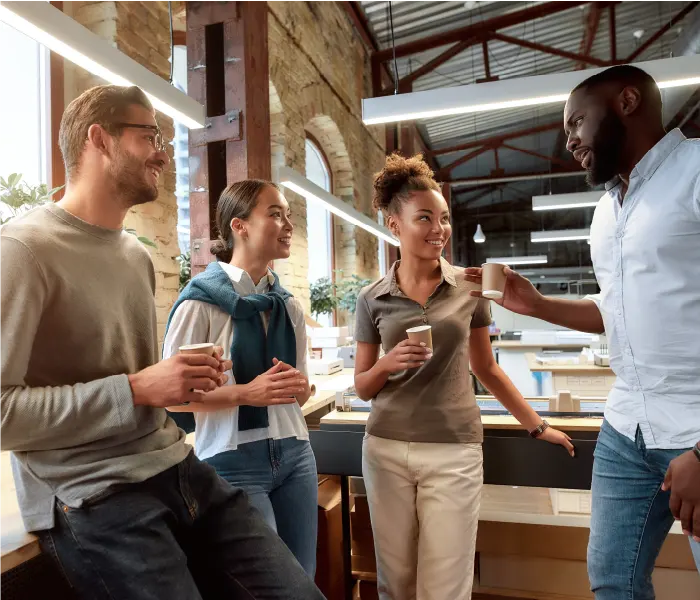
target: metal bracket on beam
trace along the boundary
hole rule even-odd
[[[210,143],[228,140],[241,140],[241,109],[233,109],[223,115],[214,117],[208,117],[205,122],[205,128],[190,131],[190,144],[193,146],[203,146]]]

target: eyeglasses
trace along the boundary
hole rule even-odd
[[[158,125],[125,123],[113,123],[112,126],[120,129],[127,128],[133,128],[148,129],[153,131],[155,135],[149,140],[154,149],[158,152],[165,152],[165,145],[162,133]]]

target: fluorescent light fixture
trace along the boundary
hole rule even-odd
[[[315,184],[292,168],[284,166],[277,169],[275,178],[278,183],[311,201],[320,203],[326,209],[343,219],[365,230],[383,240],[395,246],[400,246],[399,242],[386,227],[380,225],[367,216]]]
[[[363,122],[368,125],[401,121],[442,117],[452,115],[565,102],[572,89],[589,77],[606,69],[604,68],[592,69],[519,78],[371,98],[362,99]],[[700,84],[700,54],[635,63],[637,67],[642,68],[654,78],[661,89],[665,88]]]
[[[205,110],[203,106],[105,41],[47,2],[43,1],[34,2],[4,1],[0,2],[0,20],[77,65],[112,84],[124,86],[136,85],[143,89],[156,109],[190,128],[200,128],[205,126]]]
[[[595,207],[605,192],[601,191],[584,192],[561,194],[556,194],[533,196],[532,201],[532,207],[533,211],[538,211]]]
[[[496,263],[505,264],[509,266],[532,264],[547,264],[547,255],[533,255],[530,256],[495,257],[487,258],[485,263]]]
[[[589,240],[590,236],[590,228],[584,229],[575,229],[561,230],[543,231],[531,232],[531,242],[535,243],[544,242],[570,241],[583,240]]]

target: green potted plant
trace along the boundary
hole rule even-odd
[[[189,251],[179,255],[177,259],[180,265],[179,280],[179,291],[182,291],[187,284],[191,278],[191,255]]]
[[[339,308],[347,313],[348,317],[348,326],[351,337],[354,334],[354,323],[358,296],[362,289],[371,283],[371,279],[361,278],[356,274],[352,274],[351,276],[342,280],[336,285],[339,298]]]
[[[338,307],[339,299],[336,295],[336,286],[328,277],[324,277],[310,284],[310,304],[311,312],[317,320],[319,315],[330,314]]]
[[[0,201],[3,205],[2,215],[0,213],[0,225],[6,223],[13,218],[41,204],[48,202],[54,194],[63,188],[63,186],[48,190],[46,184],[41,184],[37,186],[31,186],[22,181],[22,174],[17,173],[13,173],[6,179],[0,176]]]
[[[13,218],[35,207],[50,201],[53,195],[65,186],[60,186],[50,190],[43,184],[32,186],[23,181],[21,173],[13,173],[6,179],[0,176],[0,202],[2,206],[0,210],[0,225],[5,224]],[[147,237],[138,235],[135,229],[125,228],[125,231],[137,237],[142,244],[152,247],[157,248],[156,244]]]

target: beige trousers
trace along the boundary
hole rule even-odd
[[[363,472],[371,518],[377,562],[379,600],[470,600],[473,582],[474,560],[481,490],[483,483],[483,459],[481,443],[427,443],[405,442],[381,438],[366,434],[363,445]]]

